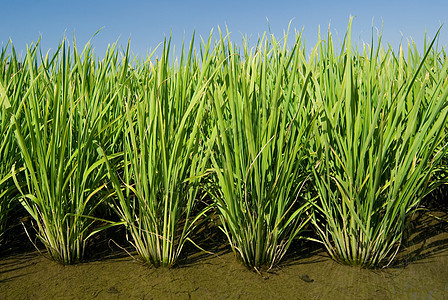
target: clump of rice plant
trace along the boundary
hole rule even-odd
[[[227,36],[227,40],[221,36],[221,45],[219,55],[224,63],[216,80],[212,84],[210,94],[214,126],[210,133],[210,153],[214,175],[214,183],[210,191],[216,202],[222,223],[222,229],[226,235],[235,254],[248,267],[257,270],[263,267],[271,267],[281,260],[293,239],[300,233],[308,218],[305,214],[310,205],[304,199],[303,187],[311,171],[307,167],[307,143],[310,138],[309,131],[311,119],[309,107],[311,103],[306,92],[310,74],[303,53],[300,35],[298,35],[292,51],[287,49],[287,34],[282,42],[272,37],[263,36],[255,49],[249,50],[245,41],[242,55]]]
[[[25,186],[15,180],[21,193],[20,202],[34,220],[37,228],[37,236],[45,246],[51,258],[63,264],[71,264],[82,260],[87,239],[95,232],[91,228],[94,221],[93,212],[102,199],[100,192],[105,185],[103,180],[107,170],[100,154],[100,129],[98,125],[107,112],[114,94],[110,87],[118,83],[111,85],[106,76],[110,68],[110,62],[113,57],[113,51],[108,52],[100,65],[95,69],[90,46],[87,45],[80,57],[75,46],[72,53],[65,38],[54,55],[38,56],[38,45],[28,49],[22,71],[27,74],[29,82],[26,93],[20,101],[23,118],[22,123],[14,116],[14,128],[24,167]]]
[[[164,44],[162,57],[152,62],[149,57],[147,62],[131,71],[121,94],[124,112],[122,129],[124,138],[123,153],[120,162],[108,161],[111,180],[115,189],[117,199],[115,207],[132,238],[132,244],[141,258],[155,267],[170,267],[175,264],[184,246],[208,209],[197,210],[199,183],[205,172],[206,154],[200,133],[203,121],[205,104],[204,97],[212,74],[213,58],[210,52],[211,36],[202,52],[202,65],[198,62],[198,57],[193,51],[193,38],[187,56],[182,49],[180,63],[174,62],[170,65],[169,59],[170,42]]]
[[[387,265],[392,261],[399,248],[407,222],[427,190],[431,174],[443,155],[443,151],[433,151],[444,148],[439,146],[447,116],[447,102],[448,90],[445,80],[447,75],[448,63],[444,62],[440,75],[441,80],[433,81],[425,64],[429,49],[423,58],[415,56],[406,63],[402,50],[397,58],[391,50],[383,51],[380,38],[376,49],[364,47],[362,53],[353,52],[350,35],[351,21],[340,54],[336,56],[330,33],[326,42],[321,42],[317,71],[313,79],[314,108],[319,113],[314,130],[316,156],[314,177],[319,199],[315,204],[316,212],[313,221],[322,242],[332,258],[341,263],[371,268]]]

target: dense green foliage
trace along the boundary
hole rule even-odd
[[[205,108],[204,94],[212,76],[211,56],[204,55],[202,68],[192,53],[192,45],[187,57],[181,56],[180,65],[171,66],[168,62],[169,44],[164,46],[162,58],[153,63],[149,60],[138,69],[130,72],[120,93],[124,107],[123,121],[120,128],[124,135],[123,155],[119,164],[124,170],[120,170],[111,163],[107,163],[118,200],[116,206],[118,213],[127,227],[133,239],[133,245],[143,259],[155,266],[172,266],[176,261],[185,243],[210,206],[199,212],[194,211],[198,200],[199,182],[205,171],[207,155],[201,142],[200,132]],[[117,176],[117,172],[123,174],[122,184]],[[208,54],[210,40],[205,49]]]
[[[342,263],[370,268],[389,264],[399,249],[407,224],[424,196],[434,188],[445,183],[446,159],[445,155],[448,84],[447,79],[448,66],[444,50],[437,52],[432,43],[426,43],[423,55],[419,54],[415,45],[409,45],[406,59],[402,49],[397,53],[383,47],[380,37],[361,49],[351,44],[351,19],[341,47],[335,47],[330,33],[318,42],[307,58],[301,34],[287,34],[279,41],[272,35],[263,35],[252,49],[244,39],[241,48],[220,32],[216,41],[212,34],[195,49],[194,36],[188,48],[182,48],[177,59],[169,40],[164,42],[160,59],[150,55],[142,62],[131,58],[128,48],[122,51],[112,44],[102,60],[94,58],[90,43],[80,52],[65,39],[53,54],[41,55],[39,44],[30,46],[23,60],[18,59],[11,44],[2,50],[0,58],[0,238],[4,231],[8,212],[17,204],[22,205],[33,219],[38,236],[52,258],[64,264],[74,263],[82,259],[88,238],[105,227],[125,225],[137,252],[146,261],[155,266],[173,266],[187,241],[194,243],[195,232],[215,207],[221,221],[220,226],[236,256],[249,268],[271,267],[282,259],[293,239],[300,237],[305,225],[316,230],[315,240],[323,244],[333,259]],[[103,204],[110,205],[121,220],[117,222],[102,220],[96,209]]]
[[[365,46],[361,53],[352,54],[350,27],[342,47],[344,51],[338,57],[334,52],[331,36],[327,37],[327,45],[320,48],[320,58],[316,65],[320,71],[314,79],[314,100],[319,116],[315,126],[315,142],[316,160],[319,164],[314,173],[319,199],[316,203],[317,213],[313,219],[321,239],[331,256],[336,260],[346,264],[374,267],[391,261],[399,247],[405,226],[430,186],[431,175],[444,153],[440,144],[444,142],[443,131],[447,116],[446,101],[448,90],[446,83],[434,79],[430,67],[423,58],[414,57],[406,64],[401,50],[397,58],[391,51],[385,52],[380,45],[369,50]],[[441,61],[437,76],[446,79],[448,63]]]
[[[303,187],[310,171],[307,167],[307,146],[312,119],[310,115],[311,103],[306,90],[310,75],[305,65],[305,59],[302,52],[300,35],[297,35],[293,51],[287,51],[287,37],[281,42],[263,37],[256,48],[249,52],[245,43],[243,50],[244,55],[238,53],[230,39],[225,45],[225,41],[221,36],[221,46],[218,58],[225,62],[209,92],[213,107],[214,126],[211,131],[211,156],[213,168],[217,183],[215,198],[220,214],[224,230],[234,251],[248,267],[271,266],[282,258],[291,242],[307,222],[307,218],[304,214],[310,205],[303,197]],[[306,69],[304,74],[297,71]]]

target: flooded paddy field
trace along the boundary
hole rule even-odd
[[[341,265],[331,260],[320,246],[312,242],[297,243],[279,266],[267,272],[258,273],[247,269],[235,259],[234,255],[224,243],[220,246],[213,249],[214,254],[196,252],[180,262],[178,266],[170,269],[152,268],[129,256],[124,250],[109,242],[105,250],[94,255],[86,262],[74,265],[64,266],[51,261],[34,250],[20,251],[10,254],[4,248],[0,260],[0,298],[5,299],[185,299],[264,299],[268,298],[297,299],[442,299],[448,295],[448,228],[446,212],[433,211],[420,214],[414,222],[409,237],[394,263],[386,269],[368,270]]]

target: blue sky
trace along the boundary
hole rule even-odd
[[[180,47],[184,33],[188,41],[195,29],[197,35],[208,36],[212,28],[228,26],[232,34],[231,38],[237,43],[241,41],[241,34],[245,34],[255,41],[259,35],[268,30],[268,18],[272,33],[280,38],[292,18],[292,28],[303,30],[308,51],[317,40],[318,25],[325,33],[330,23],[330,29],[333,34],[339,33],[341,39],[345,33],[350,15],[356,16],[353,22],[352,36],[355,41],[370,43],[372,25],[380,30],[383,23],[383,40],[392,45],[396,50],[401,40],[406,43],[411,37],[421,47],[426,29],[429,36],[433,37],[440,25],[448,21],[448,1],[435,0],[419,1],[323,1],[285,1],[281,0],[267,1],[138,1],[95,0],[85,1],[41,1],[1,0],[0,43],[5,46],[10,37],[18,53],[25,53],[27,45],[41,37],[42,52],[56,48],[65,34],[70,40],[75,32],[78,48],[84,45],[98,29],[103,28],[93,40],[96,55],[103,56],[108,44],[117,41],[125,45],[131,38],[131,50],[139,56],[144,56],[167,36],[172,32],[174,45]],[[448,23],[442,27],[439,43],[445,47],[448,43]]]

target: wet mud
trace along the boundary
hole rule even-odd
[[[49,260],[36,251],[26,251],[9,255],[2,254],[0,258],[0,299],[7,299],[262,299],[443,299],[448,297],[448,220],[446,213],[433,211],[423,213],[417,217],[407,239],[395,262],[386,269],[368,270],[341,265],[331,260],[320,246],[310,242],[296,244],[281,265],[267,272],[259,273],[247,269],[236,260],[233,253],[225,246],[215,249],[215,255],[197,252],[192,253],[177,266],[170,269],[152,268],[132,258],[124,251],[113,245],[108,248],[114,250],[97,258],[93,257],[87,262],[69,266],[63,266]]]

